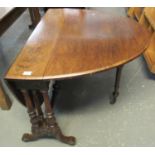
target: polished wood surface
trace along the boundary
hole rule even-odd
[[[153,73],[155,73],[155,32],[154,32],[151,38],[151,39],[150,43],[148,47],[144,53],[144,56],[148,66],[149,70]]]
[[[144,26],[145,28],[147,28],[148,30],[151,30],[149,28],[150,27],[149,21],[147,20],[146,16],[145,16],[144,11],[143,12],[139,20],[139,23]],[[144,9],[145,10],[145,9]]]
[[[132,60],[138,56],[144,51],[147,46],[149,42],[150,34],[145,28],[133,20],[125,17],[121,17],[108,14],[101,12],[87,10],[83,10],[61,9],[49,9],[46,14],[39,23],[34,31],[8,71],[5,78],[8,79],[30,80],[39,79],[55,79],[71,77],[97,72],[116,67],[125,63]]]
[[[129,17],[136,18],[136,19],[138,22],[141,17],[143,11],[143,7],[131,7],[129,8],[128,9],[127,14]]]
[[[135,7],[129,7],[127,10],[127,15],[130,17],[134,17],[134,13]]]
[[[139,23],[145,26],[150,32],[151,33],[152,33],[151,39],[148,47],[145,51],[144,53],[144,57],[147,63],[147,65],[149,69],[152,73],[155,73],[155,31],[154,33],[155,29],[155,8],[153,7],[146,7],[146,9],[145,7],[141,17],[139,21]]]
[[[136,10],[135,8],[134,14],[137,20],[139,21],[139,20],[142,14],[143,10],[143,8],[141,7],[136,7]]]
[[[155,8],[153,7],[147,7],[149,8],[145,8],[144,12],[145,16],[147,19],[151,28],[152,28],[153,33],[151,39],[149,46],[146,50],[144,54],[145,59],[147,62],[149,68],[152,73],[155,73],[155,31],[154,33],[155,29]]]
[[[144,11],[145,16],[154,30],[155,30],[155,7],[147,7],[149,8],[145,8]]]

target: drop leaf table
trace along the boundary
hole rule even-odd
[[[116,75],[114,91],[111,98],[111,103],[115,103],[117,97],[119,93],[118,91],[122,67],[123,65],[141,55],[148,45],[150,38],[150,34],[144,27],[133,20],[126,17],[121,17],[91,10],[75,9],[49,9],[37,26],[23,48],[14,61],[8,70],[5,76],[5,79],[13,93],[19,100],[24,105],[27,107],[32,127],[31,129],[32,133],[23,135],[22,140],[27,142],[36,140],[45,137],[53,137],[67,144],[74,145],[76,141],[74,136],[64,136],[56,120],[53,109],[53,104],[48,92],[50,84],[60,80],[94,73],[116,68]],[[53,86],[53,93],[55,94],[57,88],[56,83]],[[45,112],[42,111],[41,104],[45,103]]]

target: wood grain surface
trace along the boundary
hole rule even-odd
[[[65,78],[83,75],[105,70],[113,68],[128,62],[132,60],[138,56],[144,51],[147,46],[149,42],[150,36],[150,32],[141,25],[133,20],[126,17],[121,17],[109,14],[103,12],[99,12],[90,10],[70,9],[49,9],[45,15],[41,20],[34,31],[6,74],[5,79],[33,80],[40,79],[54,79]]]
[[[155,30],[155,8],[153,7],[146,7],[144,10],[144,12],[145,16],[154,30]]]
[[[155,8],[153,7],[146,7],[144,10],[143,16],[141,20],[142,21],[141,24],[145,25],[147,28],[152,34],[150,42],[148,47],[144,53],[144,57],[147,63],[147,65],[149,69],[152,73],[155,73],[155,31],[154,33],[155,27]]]

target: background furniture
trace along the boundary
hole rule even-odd
[[[21,7],[11,8],[7,8],[3,7],[5,8],[1,8],[0,15],[0,36],[12,25],[15,21],[26,9],[27,8]]]
[[[147,63],[147,65],[149,69],[152,73],[155,73],[155,7],[148,7],[144,8],[132,7],[133,8],[129,8],[127,13],[129,17],[136,19],[139,23],[143,25],[152,33],[152,37],[150,43],[148,47],[145,51],[144,53],[144,57]]]
[[[1,79],[0,82],[0,106],[2,110],[6,110],[10,109],[12,104],[10,99],[8,95],[4,89]]]
[[[26,9],[27,8],[22,8],[6,7],[1,7],[0,12],[0,36],[13,24],[16,20]],[[11,105],[11,103],[9,97],[6,92],[4,88],[1,79],[0,82],[0,105],[1,109],[6,110],[10,109]]]
[[[135,18],[138,22],[140,18],[144,8],[140,7],[132,7],[127,10],[127,15],[130,17]]]
[[[39,8],[37,7],[32,7],[28,8],[30,15],[30,16],[32,23],[29,27],[32,29],[34,29],[39,22],[41,18],[40,11],[39,13]]]
[[[1,7],[0,12],[0,36],[14,23],[27,8],[23,7]],[[6,92],[2,83],[2,81],[0,81],[0,105],[1,109],[6,110],[10,109],[11,107],[11,103],[9,97]],[[38,23],[39,22],[41,17],[39,12],[39,8],[28,8],[29,10],[30,16],[32,23],[30,26],[30,28],[34,28]]]

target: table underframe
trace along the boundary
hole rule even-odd
[[[31,133],[26,133],[22,136],[22,140],[25,142],[33,141],[37,140],[41,138],[47,138],[45,137],[55,138],[60,141],[66,143],[66,144],[75,145],[76,141],[76,138],[72,136],[65,136],[62,132],[57,122],[55,117],[53,108],[54,104],[54,100],[58,92],[58,88],[57,81],[51,86],[53,87],[52,94],[53,94],[51,100],[49,94],[49,89],[50,81],[46,80],[45,81],[41,80],[7,80],[8,84],[14,93],[21,102],[23,104],[27,107],[27,110],[30,118],[31,126]],[[119,87],[121,75],[122,67],[124,66],[120,66],[116,68],[116,76],[115,81],[114,90],[110,98],[110,103],[113,104],[115,103],[117,98],[119,94]],[[41,106],[43,102],[45,105],[45,112],[43,112]]]

